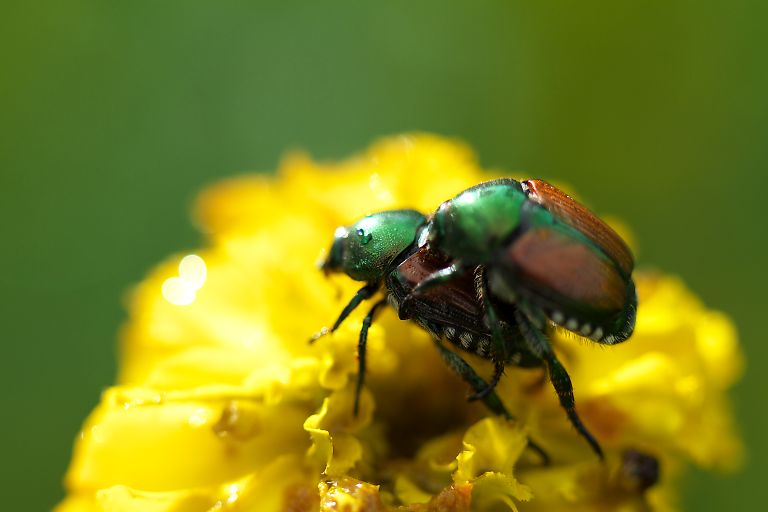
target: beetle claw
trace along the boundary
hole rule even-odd
[[[411,318],[411,311],[416,300],[413,293],[410,293],[403,298],[399,305],[397,310],[400,320],[406,320]]]
[[[323,337],[331,332],[329,328],[324,326],[321,330],[311,336],[311,337],[308,341],[309,344],[312,344],[319,339]]]
[[[470,402],[481,400],[489,395],[493,390],[495,386],[493,385],[488,385],[487,387],[480,391],[472,394],[466,399]]]

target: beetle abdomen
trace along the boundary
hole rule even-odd
[[[491,339],[489,335],[480,335],[475,333],[450,326],[446,326],[443,330],[443,335],[448,341],[465,351],[484,357],[489,357],[491,350]]]

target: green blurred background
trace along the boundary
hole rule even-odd
[[[730,313],[740,328],[750,370],[733,394],[751,460],[743,473],[725,478],[696,472],[685,484],[687,510],[751,510],[767,503],[768,487],[763,483],[768,447],[764,392],[768,383],[768,345],[763,338],[768,169],[768,9],[765,2],[651,1],[444,2],[430,1],[346,2],[141,0],[126,1],[6,2],[0,8],[0,175],[2,390],[2,508],[45,511],[62,496],[61,480],[78,427],[115,375],[115,332],[125,316],[120,297],[161,258],[200,243],[188,215],[191,198],[207,183],[245,171],[273,170],[286,149],[303,148],[323,159],[342,158],[382,135],[418,129],[459,137],[474,145],[483,163],[568,182],[599,211],[621,216],[635,230],[641,263],[680,274],[708,305]]]

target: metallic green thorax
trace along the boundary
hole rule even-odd
[[[383,278],[390,264],[408,247],[413,243],[419,228],[427,222],[425,216],[418,211],[405,209],[380,212],[369,215],[350,226],[338,228],[327,259],[321,267],[327,272],[343,272],[354,280],[372,282]]]
[[[430,235],[430,242],[464,264],[473,265],[486,263],[496,251],[504,245],[519,225],[521,209],[527,198],[519,182],[511,179],[500,179],[477,185],[464,191],[452,199],[443,203],[436,212],[431,224]]]

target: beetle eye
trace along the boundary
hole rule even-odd
[[[343,226],[336,229],[333,242],[326,258],[320,266],[321,270],[327,275],[332,272],[336,272],[340,270],[343,260],[346,238],[347,240],[348,230]]]

